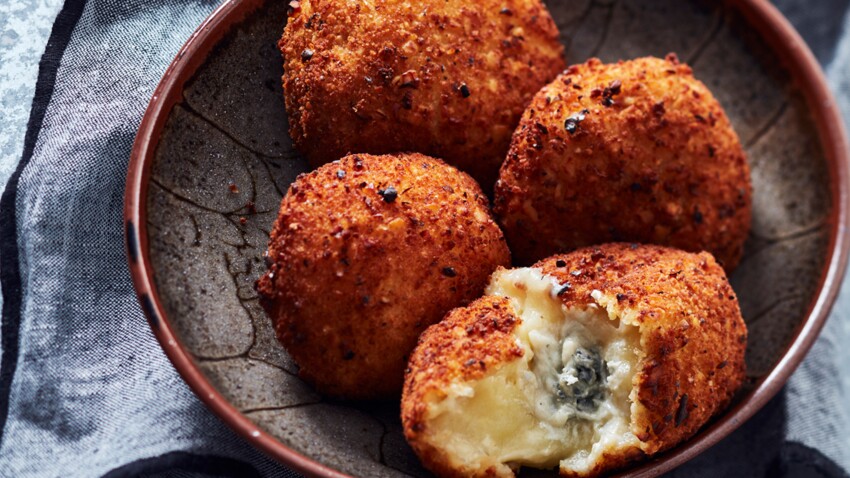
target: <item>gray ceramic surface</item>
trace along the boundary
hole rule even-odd
[[[324,401],[297,377],[297,367],[274,338],[271,325],[258,303],[252,284],[264,270],[262,258],[282,194],[297,174],[309,168],[294,150],[289,139],[280,83],[282,68],[276,44],[285,23],[286,2],[274,1],[256,13],[221,42],[186,87],[183,101],[173,109],[160,141],[153,167],[147,205],[150,257],[158,293],[169,320],[212,384],[247,417],[291,448],[330,467],[356,476],[427,476],[403,440],[396,403],[364,405]],[[826,162],[806,106],[785,72],[758,38],[752,37],[733,11],[715,4],[679,0],[579,1],[551,0],[548,5],[561,30],[570,64],[597,56],[606,61],[677,52],[721,101],[750,156],[754,193],[754,221],[744,260],[731,278],[750,331],[747,359],[751,386],[777,363],[798,329],[817,290],[826,255],[830,201]]]

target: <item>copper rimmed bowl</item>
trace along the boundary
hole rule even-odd
[[[427,476],[403,440],[396,403],[356,404],[325,401],[297,378],[297,367],[278,344],[251,285],[264,269],[261,256],[282,195],[297,174],[309,168],[291,147],[280,82],[283,67],[275,45],[286,21],[285,1],[246,0],[224,3],[195,32],[166,71],[145,114],[132,151],[125,198],[126,235],[130,268],[140,302],[152,329],[172,363],[200,398],[239,434],[279,461],[310,475]],[[755,414],[778,391],[803,358],[822,327],[838,291],[848,254],[848,149],[839,116],[816,61],[796,32],[766,0],[715,2],[672,0],[571,1],[551,0],[547,4],[561,30],[571,64],[598,55],[604,62],[676,51],[724,105],[751,158],[754,192],[754,220],[744,259],[731,278],[751,334],[747,352],[748,382],[734,404],[689,441],[622,474],[645,477],[667,472],[709,448]]]

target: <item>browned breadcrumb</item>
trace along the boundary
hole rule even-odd
[[[691,68],[670,56],[665,60],[650,57],[604,65],[597,59],[573,66],[538,93],[522,117],[495,189],[495,210],[517,261],[524,265],[555,253],[612,241],[632,241],[663,244],[694,252],[709,251],[730,271],[739,263],[751,222],[751,184],[746,155],[723,110],[705,86],[693,76]]]
[[[419,154],[385,156],[351,155],[297,178],[282,201],[280,213],[271,235],[268,255],[269,271],[257,282],[263,305],[273,321],[278,337],[300,367],[300,375],[323,393],[339,397],[364,399],[391,396],[400,392],[406,360],[420,333],[428,326],[440,320],[449,309],[465,304],[481,295],[490,273],[498,266],[510,263],[510,255],[501,232],[489,213],[487,200],[473,179],[438,160]]]
[[[428,406],[433,402],[446,397],[445,388],[452,382],[464,382],[479,379],[503,364],[522,356],[523,350],[518,346],[512,333],[521,320],[513,311],[507,299],[501,297],[485,296],[465,307],[454,309],[440,322],[428,328],[421,336],[415,351],[410,358],[404,385],[401,410],[405,436],[425,466],[439,476],[460,478],[468,475],[468,471],[455,469],[451,467],[443,449],[439,445],[428,440],[428,426],[426,418]]]
[[[291,14],[279,44],[284,60],[283,83],[291,136],[297,148],[316,166],[336,159],[349,152],[382,154],[400,151],[417,151],[443,159],[474,176],[486,190],[491,190],[515,127],[532,96],[564,68],[563,50],[553,18],[539,0],[487,0],[475,2],[456,0],[346,2],[342,0],[303,0]],[[501,13],[507,8],[512,15]]]
[[[631,415],[631,430],[640,441],[640,446],[623,449],[618,453],[605,453],[589,473],[578,475],[562,470],[563,476],[597,476],[622,467],[646,455],[651,455],[670,448],[692,436],[712,417],[727,407],[744,378],[747,331],[735,296],[721,267],[709,253],[694,254],[659,246],[617,243],[582,249],[543,260],[534,265],[545,274],[570,287],[558,296],[567,308],[585,308],[592,304],[601,305],[625,323],[638,327],[641,347],[640,362],[633,380],[638,402]],[[441,476],[457,477],[470,475],[470,469],[454,469],[442,444],[430,440],[432,433],[427,419],[429,407],[443,399],[451,383],[476,381],[523,355],[513,334],[521,322],[507,298],[485,296],[466,307],[454,310],[440,323],[432,326],[423,333],[409,363],[403,392],[401,413],[405,436],[426,467]],[[494,473],[492,469],[474,475],[485,476]],[[595,300],[591,295],[593,291],[600,291]]]
[[[708,252],[696,254],[653,245],[636,245],[619,243],[587,248],[549,258],[533,265],[561,282],[569,282],[572,286],[560,299],[569,307],[580,307],[590,303],[592,290],[598,290],[611,299],[612,310],[621,317],[629,317],[639,326],[644,357],[636,382],[640,405],[637,415],[632,417],[632,430],[644,444],[641,450],[650,454],[669,448],[691,436],[712,416],[726,407],[743,381],[745,365],[744,360],[747,332],[736,297],[722,268]],[[557,267],[557,260],[567,263],[564,267]]]

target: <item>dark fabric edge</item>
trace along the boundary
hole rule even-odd
[[[86,4],[86,0],[67,0],[58,14],[53,26],[43,55],[39,63],[39,70],[21,160],[7,183],[0,202],[0,255],[0,284],[3,296],[2,325],[0,325],[0,339],[2,343],[2,357],[0,361],[0,445],[2,445],[9,409],[11,387],[18,361],[22,297],[17,230],[17,216],[16,211],[17,189],[21,174],[32,157],[35,145],[40,133],[47,108],[53,93],[58,69],[65,51]]]
[[[190,472],[203,473],[211,476],[241,478],[262,478],[261,474],[250,464],[236,459],[212,455],[202,455],[179,451],[164,454],[159,456],[139,460],[117,468],[105,474],[102,478],[128,478],[165,472],[177,469]]]

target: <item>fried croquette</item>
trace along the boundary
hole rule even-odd
[[[400,393],[406,361],[420,333],[451,310],[480,296],[492,271],[510,263],[510,254],[501,232],[491,216],[486,198],[472,178],[439,160],[419,154],[383,156],[351,155],[297,178],[282,201],[280,212],[271,234],[267,255],[268,271],[257,283],[263,306],[272,319],[277,336],[299,366],[300,376],[325,394],[341,398],[364,399],[387,397]]]
[[[283,83],[291,136],[297,149],[306,155],[314,166],[334,160],[350,152],[381,154],[412,150],[438,157],[474,176],[486,190],[491,190],[508,147],[512,133],[532,96],[564,69],[563,51],[553,19],[539,0],[485,0],[474,2],[460,0],[388,1],[353,2],[342,0],[305,0],[290,3],[290,16],[279,44],[284,60]]]
[[[410,359],[402,399],[402,420],[406,438],[427,468],[442,476],[512,476],[522,466],[545,468],[559,467],[562,476],[597,476],[671,447],[688,438],[728,404],[744,378],[744,355],[747,333],[736,298],[722,269],[708,252],[696,254],[654,245],[642,245],[608,244],[551,257],[528,268],[496,270],[484,297],[463,308],[454,309],[445,320],[426,329]]]
[[[751,190],[750,173],[745,153],[724,111],[708,89],[693,76],[691,68],[670,55],[664,60],[651,57],[605,65],[596,59],[571,67],[537,94],[521,120],[495,188],[495,211],[518,263],[525,265],[555,253],[612,241],[630,241],[661,244],[694,252],[710,251],[728,272],[734,269],[741,258],[751,219]]]

